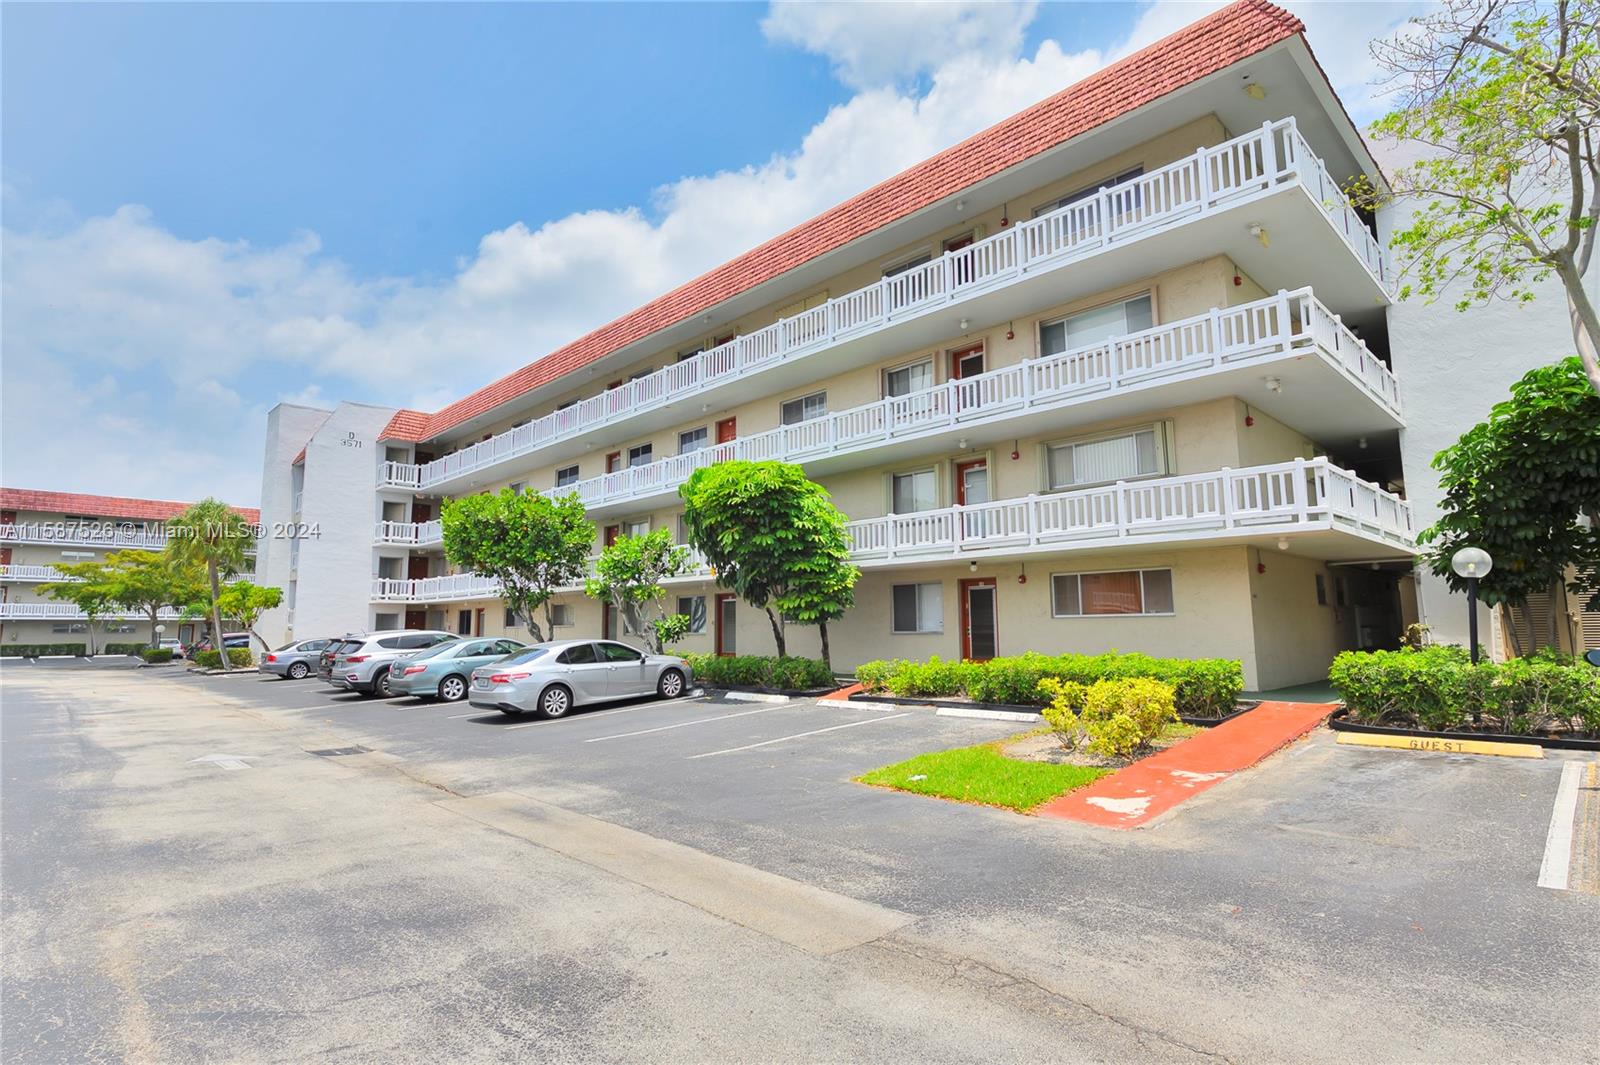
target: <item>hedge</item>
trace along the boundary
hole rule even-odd
[[[173,661],[174,653],[171,648],[161,648],[155,649],[145,648],[140,651],[140,655],[146,663],[167,663]]]
[[[1420,649],[1340,653],[1330,666],[1329,679],[1342,698],[1352,719],[1363,723],[1414,727],[1434,731],[1471,729],[1516,735],[1565,728],[1581,735],[1600,736],[1600,671],[1579,659],[1549,651],[1499,664],[1483,661],[1474,667],[1464,647],[1439,646]]]
[[[212,669],[221,668],[222,661],[220,652],[213,650],[197,652],[194,657],[196,664],[203,668]],[[228,650],[230,665],[237,667],[246,667],[254,664],[253,656],[248,649],[232,648]]]
[[[111,655],[121,654],[128,655],[139,655],[150,646],[146,643],[107,643],[100,653]]]
[[[832,686],[834,679],[831,669],[819,659],[784,656],[725,656],[691,653],[683,656],[693,670],[697,681],[713,687],[732,686],[769,688],[780,691],[808,690]]]
[[[0,657],[32,657],[62,655],[82,656],[86,654],[86,646],[81,644],[12,644],[0,645]]]
[[[1232,712],[1244,685],[1242,665],[1238,660],[1157,658],[1139,653],[1071,654],[1053,655],[1031,652],[1019,656],[998,658],[982,662],[942,660],[936,656],[926,662],[899,660],[865,662],[855,675],[868,691],[886,691],[901,697],[965,696],[979,702],[1044,706],[1051,700],[1038,686],[1046,677],[1090,686],[1098,680],[1137,678],[1155,679],[1174,687],[1178,713],[1198,717],[1220,717]]]

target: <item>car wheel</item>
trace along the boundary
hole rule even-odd
[[[565,715],[571,707],[572,701],[571,691],[563,685],[556,684],[547,688],[540,696],[539,707],[542,714],[548,718],[558,718]]]
[[[438,691],[439,697],[445,701],[458,701],[466,696],[467,686],[463,678],[451,675],[441,680]]]
[[[389,698],[392,694],[389,675],[386,670],[381,672],[379,676],[373,681],[372,693],[379,698]]]
[[[295,662],[289,668],[287,672],[288,678],[294,680],[301,680],[305,679],[309,672],[309,668],[305,662]]]
[[[682,673],[676,669],[667,669],[658,680],[657,692],[661,697],[671,699],[676,698],[682,694],[685,688],[685,679]]]

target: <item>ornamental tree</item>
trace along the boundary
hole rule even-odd
[[[689,549],[674,544],[670,530],[662,527],[640,536],[623,536],[605,548],[595,565],[595,575],[586,582],[587,595],[617,608],[628,629],[645,637],[653,653],[660,654],[668,644],[682,638],[691,623],[687,615],[666,612],[664,580],[683,574],[690,569]]]
[[[503,600],[523,621],[534,643],[545,641],[545,629],[554,634],[552,599],[558,589],[583,584],[595,531],[576,492],[557,499],[539,494],[504,489],[498,495],[478,494],[446,502],[440,515],[446,557],[453,565],[498,580]],[[542,630],[535,615],[543,607],[546,627]]]
[[[1600,563],[1600,396],[1593,392],[1579,358],[1570,357],[1554,365],[1531,371],[1512,386],[1510,398],[1492,407],[1488,420],[1474,426],[1432,461],[1445,493],[1440,520],[1420,535],[1430,569],[1459,591],[1465,583],[1450,570],[1449,557],[1460,548],[1474,545],[1488,551],[1495,563],[1490,574],[1479,582],[1479,595],[1490,604],[1510,607],[1564,580],[1569,567],[1577,567],[1576,593],[1599,594],[1592,567]]]
[[[1600,0],[1450,0],[1415,20],[1394,38],[1373,45],[1374,56],[1398,91],[1396,108],[1372,126],[1374,136],[1422,145],[1427,155],[1393,174],[1393,193],[1422,201],[1410,224],[1392,235],[1409,279],[1400,294],[1434,300],[1452,285],[1458,311],[1497,298],[1531,301],[1533,286],[1554,274],[1564,287],[1576,349],[1591,387],[1600,393],[1600,365],[1595,358],[1600,329],[1593,294],[1582,283],[1594,250],[1596,221],[1600,208]]]
[[[168,538],[167,550],[175,564],[204,570],[210,593],[210,617],[216,649],[220,652],[221,668],[226,671],[232,667],[226,651],[219,600],[223,577],[235,575],[244,569],[246,550],[254,541],[254,531],[241,515],[222,501],[209,497],[192,505],[167,522]]]
[[[183,609],[206,598],[205,576],[197,566],[179,561],[168,551],[123,550],[110,553],[105,560],[107,585],[113,601],[118,605],[143,612],[150,622],[152,648],[159,647],[158,625],[160,611],[165,608]]]
[[[281,589],[270,586],[259,586],[250,581],[241,580],[228,585],[221,590],[219,608],[223,615],[234,619],[260,643],[264,650],[271,651],[271,646],[253,628],[263,613],[280,605],[283,598]]]
[[[112,612],[116,606],[113,583],[105,560],[90,560],[76,563],[57,563],[54,568],[67,580],[40,585],[39,591],[57,601],[70,603],[83,613],[87,621],[87,654],[96,654],[94,627],[97,620]]]
[[[714,569],[716,583],[767,614],[779,656],[786,655],[785,617],[822,626],[824,660],[829,657],[825,625],[848,609],[857,572],[849,563],[844,519],[821,486],[807,479],[799,466],[778,462],[729,461],[696,470],[679,492],[686,504],[685,521],[690,540]]]

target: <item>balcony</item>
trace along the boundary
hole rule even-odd
[[[1312,274],[1338,292],[1340,306],[1365,308],[1393,296],[1396,276],[1383,251],[1290,119],[1271,124],[1029,221],[736,339],[426,464],[386,463],[380,472],[381,487],[442,492],[473,474],[509,469],[509,462],[549,448],[548,461],[571,454],[580,434],[626,420],[642,431],[671,422],[671,405],[764,374],[764,392],[781,386],[769,371],[828,351],[855,365],[952,335],[950,311],[959,310],[991,324],[1165,268],[1224,250],[1254,275],[1307,284]],[[1059,279],[1065,268],[1097,260],[1094,272],[1077,272],[1076,289]],[[1263,235],[1279,232],[1279,247],[1248,235],[1252,227]],[[809,376],[823,377],[831,368],[818,365]]]
[[[1376,551],[1407,555],[1415,552],[1415,532],[1409,503],[1320,459],[1118,484],[1097,488],[850,522],[852,557],[863,567],[1003,555],[1021,555],[1140,544],[1169,545],[1194,540],[1272,540],[1302,533],[1342,533],[1349,541],[1341,551],[1324,536],[1315,557],[1369,556]]]
[[[22,603],[0,602],[0,621],[11,620],[87,620],[87,616],[75,605],[68,603]],[[148,620],[148,614],[142,611],[123,609],[119,608],[97,616],[97,620],[126,620],[131,619]],[[158,614],[158,618],[163,621],[180,620],[181,612],[165,607]]]
[[[0,582],[62,582],[78,579],[65,577],[54,567],[46,565],[29,565],[7,564],[0,566]]]
[[[969,444],[1059,430],[1074,420],[1105,420],[1161,406],[1174,406],[1239,394],[1251,394],[1253,406],[1326,443],[1401,428],[1397,382],[1386,366],[1305,289],[1163,325],[1091,346],[1021,363],[654,462],[586,479],[546,495],[576,492],[589,509],[644,506],[675,491],[697,468],[732,459],[804,462],[812,473],[830,472],[867,457],[876,463],[966,439]],[[1264,369],[1278,379],[1277,392],[1262,387]]]
[[[431,521],[421,522],[404,522],[380,521],[375,525],[374,542],[379,545],[425,546],[442,544],[442,523],[436,519]]]
[[[1322,459],[1301,460],[1273,465],[1129,482],[1094,488],[848,522],[852,559],[863,569],[902,565],[1201,543],[1244,543],[1283,549],[1322,559],[1406,558],[1416,553],[1415,528],[1409,502]],[[409,580],[374,580],[374,602],[443,602],[497,597],[499,582],[473,574]],[[684,579],[703,577],[709,572],[699,563]]]

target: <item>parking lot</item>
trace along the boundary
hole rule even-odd
[[[209,677],[168,670],[60,669],[6,666],[7,760],[15,758],[19,696],[38,701],[41,716],[68,715],[87,750],[135,745],[115,757],[160,759],[133,723],[159,705],[194,749],[240,757],[251,772],[216,773],[214,765],[173,764],[171,780],[216,789],[248,782],[274,810],[275,779],[318,782],[336,773],[341,797],[315,816],[336,819],[379,785],[414,784],[395,811],[417,804],[407,823],[427,824],[431,807],[527,801],[519,823],[472,815],[533,845],[529,859],[552,850],[680,900],[697,889],[654,880],[657,844],[905,916],[905,925],[872,943],[990,988],[1048,988],[1053,1000],[1112,1017],[1202,1056],[1265,1060],[1593,1060],[1595,1050],[1578,1018],[1591,1014],[1600,967],[1592,947],[1600,927],[1600,898],[1536,886],[1563,756],[1534,761],[1339,748],[1324,731],[1202,795],[1146,831],[1114,832],[863,787],[853,775],[925,751],[1001,738],[1022,725],[937,717],[927,711],[689,698],[608,705],[548,721],[407,698],[377,700],[259,676]],[[573,844],[557,822],[569,816],[636,834],[640,854],[613,840]],[[858,948],[832,957],[833,965],[879,966]],[[95,713],[96,684],[117,712]],[[468,862],[478,836],[456,832]],[[403,922],[388,934],[418,935]]]

